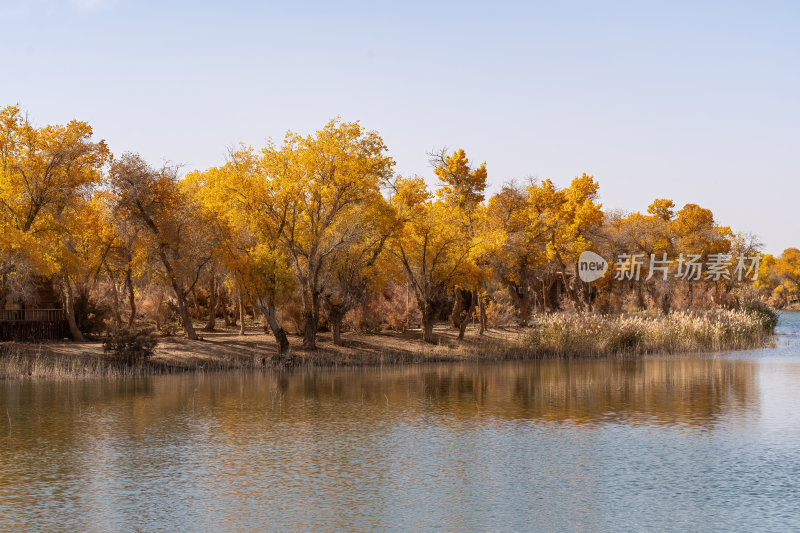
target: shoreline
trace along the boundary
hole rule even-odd
[[[0,343],[0,380],[106,378],[226,371],[257,371],[293,368],[323,368],[390,365],[395,366],[442,362],[493,362],[518,360],[608,358],[639,358],[650,355],[709,354],[725,351],[738,351],[768,346],[775,338],[774,332],[765,332],[757,337],[695,345],[689,349],[670,349],[670,345],[649,348],[643,345],[624,345],[592,349],[588,346],[574,346],[567,350],[550,348],[539,339],[533,340],[533,328],[493,329],[481,336],[474,330],[468,330],[464,340],[459,341],[453,328],[436,330],[439,345],[424,344],[419,331],[362,334],[350,332],[342,334],[343,346],[334,346],[329,333],[321,333],[318,338],[318,349],[314,351],[300,348],[301,337],[291,335],[292,351],[280,360],[271,335],[264,334],[261,328],[251,328],[245,336],[238,335],[238,330],[221,330],[201,333],[202,340],[192,341],[178,337],[161,337],[154,356],[149,360],[128,366],[111,361],[104,355],[101,341],[63,341],[35,343],[11,342]]]
[[[470,331],[460,343],[454,330],[437,331],[440,341],[438,345],[424,344],[419,331],[361,334],[349,332],[342,334],[343,346],[334,345],[330,334],[319,333],[317,351],[300,348],[302,337],[289,335],[292,348],[289,354],[279,359],[273,336],[262,332],[261,328],[250,328],[244,337],[232,330],[200,333],[201,340],[194,341],[175,336],[160,338],[154,357],[127,367],[105,357],[101,341],[60,341],[36,343],[12,342],[0,343],[0,379],[108,377],[155,375],[215,371],[255,371],[294,368],[321,368],[416,364],[431,362],[458,362],[480,360],[493,361],[537,358],[534,350],[524,347],[524,331],[495,330],[482,337]]]

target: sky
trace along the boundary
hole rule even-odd
[[[426,154],[441,147],[463,148],[475,163],[486,161],[491,192],[513,179],[549,178],[562,187],[584,171],[598,179],[604,209],[645,210],[654,198],[671,198],[680,207],[691,202],[712,209],[719,223],[757,235],[769,253],[800,245],[800,2],[379,2],[207,2],[108,0],[0,0],[0,105],[21,104],[35,125],[62,123],[75,118],[88,121],[115,153],[138,152],[153,164],[180,163],[186,171],[224,164],[226,148],[240,142],[262,147],[269,138],[280,140],[287,130],[310,134],[337,116],[380,132],[401,175],[434,176]]]

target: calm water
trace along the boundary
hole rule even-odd
[[[800,314],[784,314],[778,348],[705,357],[652,358],[641,361],[561,361],[300,372],[281,374],[159,377],[139,380],[56,383],[0,382],[0,530],[144,531],[299,530],[695,530],[797,530],[800,526]]]

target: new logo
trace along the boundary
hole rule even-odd
[[[608,270],[608,264],[604,258],[596,253],[591,251],[584,251],[579,257],[577,265],[578,273],[580,279],[585,282],[592,282],[602,277]]]

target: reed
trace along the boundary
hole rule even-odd
[[[103,353],[98,343],[79,345],[68,353],[59,353],[56,345],[8,343],[0,345],[0,379],[33,378],[62,379],[90,377],[114,378],[190,372],[245,371],[293,367],[388,365],[454,361],[489,361],[581,357],[633,357],[645,355],[725,351],[758,348],[766,345],[774,338],[775,316],[771,310],[756,307],[737,310],[719,309],[703,312],[677,312],[666,315],[632,314],[617,316],[571,313],[554,313],[537,317],[531,328],[508,330],[493,330],[480,337],[472,330],[462,342],[457,340],[455,331],[449,329],[437,330],[438,345],[425,344],[413,333],[390,333],[366,335],[346,334],[344,346],[335,346],[322,336],[319,350],[311,351],[294,348],[289,356],[279,357],[265,336],[225,337],[213,341],[164,340],[153,358],[127,363]]]
[[[537,353],[555,356],[638,355],[709,352],[748,349],[762,347],[773,338],[774,321],[760,311],[746,310],[715,309],[704,312],[676,312],[665,315],[637,314],[632,315],[610,316],[587,314],[551,314],[538,319],[527,340]]]
[[[18,379],[23,378],[46,379],[56,379],[91,378],[96,377],[113,378],[141,377],[150,375],[169,374],[188,372],[217,371],[248,368],[253,369],[261,367],[254,361],[244,362],[237,359],[202,360],[191,357],[180,360],[158,360],[138,361],[134,363],[126,363],[111,357],[99,356],[91,351],[78,355],[66,355],[48,350],[48,345],[29,346],[20,344],[10,344],[0,348],[0,379]]]

